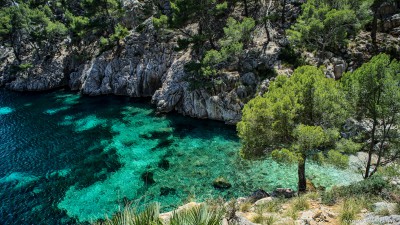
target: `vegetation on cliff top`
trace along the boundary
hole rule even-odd
[[[6,1],[2,1],[2,6],[0,9],[0,42],[4,45],[12,47],[17,60],[21,61],[23,45],[30,45],[33,49],[37,57],[43,55],[51,55],[57,53],[60,47],[60,42],[69,38],[71,43],[63,43],[66,44],[73,44],[77,46],[81,46],[81,42],[90,43],[94,41],[98,41],[100,37],[107,40],[107,45],[111,43],[116,44],[117,41],[127,35],[127,31],[121,23],[121,19],[124,14],[122,2],[118,0],[107,0],[95,1],[91,0],[79,1],[66,1],[62,0],[46,1],[25,1],[21,0],[15,1]]]

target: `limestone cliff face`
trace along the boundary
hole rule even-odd
[[[205,88],[192,89],[189,82],[185,79],[188,74],[185,74],[184,65],[191,60],[189,50],[180,56],[175,58],[162,80],[162,85],[160,89],[155,92],[152,98],[152,103],[156,105],[158,111],[165,112],[169,112],[175,110],[185,115],[200,118],[206,118],[224,121],[229,124],[234,124],[240,121],[241,117],[241,112],[245,103],[246,99],[251,98],[255,95],[261,80],[254,73],[248,71],[255,71],[261,68],[272,68],[277,64],[278,60],[279,47],[274,41],[267,44],[264,42],[255,42],[253,46],[249,48],[245,57],[239,62],[242,72],[234,71],[224,72],[222,75],[223,86],[218,87],[217,91],[212,91]],[[261,39],[262,36],[266,35],[265,32],[261,32],[256,35]]]
[[[222,78],[223,84],[211,90],[202,87],[193,89],[187,79],[187,75],[184,68],[185,64],[194,59],[190,48],[178,52],[174,50],[177,46],[176,41],[180,33],[173,33],[165,34],[161,37],[153,27],[150,19],[145,22],[146,28],[139,33],[134,31],[117,47],[80,64],[72,60],[73,54],[62,48],[54,57],[35,61],[32,67],[12,73],[6,72],[12,58],[12,51],[6,51],[0,61],[0,85],[16,91],[42,91],[62,87],[66,87],[87,95],[104,95],[108,94],[123,95],[133,97],[152,97],[152,103],[156,105],[158,111],[163,112],[175,111],[188,116],[206,119],[220,120],[230,124],[236,124],[241,118],[241,112],[246,100],[252,98],[255,94],[261,81],[254,72],[262,68],[271,68],[276,64],[279,51],[278,45],[272,41],[266,44],[266,35],[265,31],[254,33],[254,42],[246,51],[245,56],[235,63],[229,71],[224,72]]]
[[[11,49],[0,46],[0,87],[4,86],[12,90],[21,91],[40,91],[64,87],[68,87],[85,95],[103,95],[108,94],[123,95],[133,97],[152,97],[152,102],[159,112],[165,112],[176,111],[182,114],[199,118],[205,118],[224,121],[230,124],[236,124],[241,118],[241,112],[246,101],[258,94],[262,94],[267,90],[269,82],[268,71],[274,70],[280,73],[291,75],[292,69],[284,68],[278,58],[281,47],[288,44],[286,38],[276,25],[268,28],[268,33],[263,26],[257,27],[252,34],[252,41],[241,58],[236,62],[226,68],[221,76],[222,84],[212,88],[199,87],[193,88],[184,69],[185,64],[196,59],[190,47],[181,51],[175,51],[180,32],[168,31],[161,34],[153,28],[151,17],[143,22],[136,16],[142,9],[142,1],[127,1],[126,6],[129,10],[126,21],[132,25],[132,32],[117,47],[101,53],[96,48],[90,60],[76,62],[75,58],[83,57],[66,48],[67,44],[61,43],[55,54],[39,56],[32,55],[29,46],[24,46],[24,56],[19,63],[30,66],[15,69],[18,64]],[[361,58],[357,64],[357,57],[367,51],[367,46],[360,43],[361,49],[349,49],[342,57],[326,53],[327,58],[323,63],[326,67],[326,76],[339,79],[345,71],[350,70],[367,59]],[[311,64],[320,65],[321,58],[311,55],[305,55],[306,61]],[[186,28],[185,33],[194,34],[198,29],[192,24]],[[296,17],[299,9],[293,6],[288,14]],[[390,20],[391,26],[398,23],[393,21],[399,16],[393,15]],[[160,5],[168,11],[169,7],[164,5],[166,1],[160,0]],[[142,28],[140,32],[135,30],[140,21]],[[398,40],[393,40],[394,46],[398,46]]]
[[[84,94],[91,95],[100,95],[109,94],[124,95],[132,97],[151,97],[157,89],[161,86],[161,79],[167,72],[174,58],[173,43],[163,42],[156,42],[151,34],[147,33],[142,34],[134,33],[127,38],[124,46],[120,46],[116,51],[108,51],[93,59],[80,67],[77,71],[70,74],[69,85],[71,89],[80,91]]]
[[[30,46],[25,46],[24,49],[25,53],[21,60],[23,66],[15,66],[15,55],[11,49],[4,48],[3,56],[0,59],[0,87],[4,86],[11,90],[20,91],[43,91],[58,88],[66,85],[67,81],[66,75],[64,70],[67,64],[67,54],[65,48],[61,47],[57,53],[52,57],[39,57],[31,54],[32,50]],[[59,44],[63,47],[63,42]]]
[[[207,89],[200,89],[192,90],[189,83],[185,79],[184,65],[189,61],[189,52],[180,57],[175,59],[168,71],[163,79],[163,84],[161,88],[155,92],[152,98],[152,102],[157,106],[157,110],[163,112],[168,112],[175,110],[185,115],[200,118],[207,118],[217,120],[221,120],[231,124],[233,124],[239,121],[241,117],[241,111],[244,104],[239,98],[236,92],[237,88],[228,88],[217,93],[211,94]],[[239,80],[239,74],[226,74],[225,77],[230,80],[231,83]]]
[[[54,58],[45,62],[42,62],[31,69],[26,71],[21,72],[16,76],[14,80],[6,84],[6,87],[12,90],[19,91],[42,91],[49,90],[61,87],[66,85],[67,80],[64,73],[64,64],[65,56],[61,56],[57,58]],[[36,74],[33,76],[30,74]]]

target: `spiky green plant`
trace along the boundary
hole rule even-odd
[[[128,206],[123,210],[115,215],[110,219],[107,218],[104,222],[97,222],[93,224],[96,225],[163,225],[163,224],[159,218],[159,212],[160,208],[159,204],[152,204],[147,207],[147,208],[140,212],[133,208]]]
[[[174,212],[173,216],[171,218],[169,225],[220,225],[222,222],[223,215],[223,211],[219,209],[211,209],[204,204],[201,204],[203,205],[193,207],[189,209],[183,210],[178,212]]]

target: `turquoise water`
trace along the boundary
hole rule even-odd
[[[236,135],[235,128],[218,122],[193,119],[174,114],[157,115],[146,99],[134,99],[122,97],[83,97],[74,93],[63,91],[48,93],[14,93],[0,89],[0,200],[0,224],[71,224],[84,223],[111,215],[130,201],[139,204],[155,201],[160,202],[164,211],[169,210],[180,204],[193,200],[201,201],[213,197],[229,198],[249,195],[253,191],[260,188],[269,191],[279,187],[296,188],[296,167],[280,165],[271,160],[250,161],[242,160],[238,155],[240,145]],[[307,176],[317,185],[329,187],[334,184],[344,185],[362,178],[351,172],[310,164],[307,168]],[[225,190],[214,189],[212,185],[213,180],[221,175],[232,183],[232,188]]]

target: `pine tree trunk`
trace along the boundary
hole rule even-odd
[[[247,0],[244,0],[244,4],[245,14],[246,17],[249,17],[248,5]]]
[[[298,192],[301,193],[306,191],[306,183],[305,168],[305,164],[306,158],[307,157],[303,156],[303,160],[300,160],[298,164]]]
[[[372,155],[375,143],[375,137],[376,123],[377,125],[376,119],[374,119],[373,126],[371,132],[371,141],[368,152],[368,157],[364,179],[367,179],[370,175],[371,163],[372,159]]]

